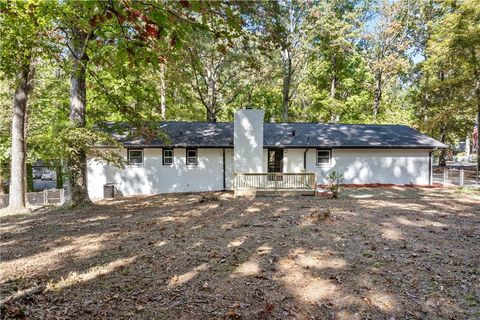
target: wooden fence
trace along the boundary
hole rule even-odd
[[[26,193],[26,199],[27,205],[32,206],[36,206],[52,204],[63,204],[65,201],[65,194],[63,189],[48,189],[38,192],[34,192]],[[8,194],[4,195],[0,195],[0,208],[8,207],[9,201],[9,195]]]
[[[317,185],[317,177],[316,173],[234,173],[234,183],[233,187],[235,196],[243,195],[270,194],[276,195],[279,194],[315,194]]]

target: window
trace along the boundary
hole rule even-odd
[[[186,164],[189,165],[197,165],[197,149],[193,148],[188,148],[190,149],[186,149]]]
[[[316,161],[317,165],[321,165],[323,166],[330,165],[331,159],[331,150],[323,150],[317,149],[317,159]]]
[[[163,151],[163,155],[162,159],[163,165],[164,165],[168,166],[173,164],[174,153],[173,149],[164,148]]]
[[[128,152],[128,163],[131,165],[138,166],[142,166],[143,164],[143,150],[141,149],[129,149]]]

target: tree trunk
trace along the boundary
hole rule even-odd
[[[446,125],[444,122],[441,126],[440,133],[440,141],[445,144],[446,140]],[[446,166],[446,155],[447,149],[442,149],[441,152],[439,160],[439,165],[442,166]]]
[[[217,117],[216,113],[213,109],[212,107],[206,107],[207,111],[207,122],[217,122]]]
[[[0,195],[1,195],[5,194],[4,186],[3,181],[4,183],[3,178],[4,180],[3,175],[3,164],[0,160]]]
[[[337,65],[336,56],[335,53],[332,57],[332,73],[331,84],[330,97],[331,99],[335,99],[336,98],[337,80]]]
[[[375,88],[374,97],[373,114],[375,118],[378,114],[382,93],[382,72],[379,72],[375,73]]]
[[[332,74],[331,83],[330,94],[330,98],[333,102],[336,98],[337,85],[338,81],[337,74],[337,63],[336,56],[334,53],[331,60],[332,66]],[[334,123],[338,122],[338,117],[337,110],[335,110],[338,104],[334,103],[332,104],[333,108],[331,109],[330,122]]]
[[[217,120],[217,83],[217,77],[215,73],[215,69],[212,62],[212,68],[206,72],[207,76],[207,85],[208,83],[207,92],[207,99],[205,107],[207,111],[207,122],[216,122]]]
[[[27,163],[26,166],[26,178],[25,180],[27,192],[34,192],[33,173],[32,163]],[[26,148],[25,149],[26,151]]]
[[[473,68],[476,83],[475,88],[475,93],[477,109],[477,130],[480,130],[480,70],[478,66],[478,60],[475,51],[472,50],[471,54],[472,54],[473,65],[474,69]],[[480,131],[479,134],[477,134],[477,174],[480,172]]]
[[[287,48],[282,50],[283,70],[282,96],[283,120],[283,121],[287,122],[289,117],[288,112],[289,114],[290,98],[291,83],[292,77],[292,62],[290,54]]]
[[[166,86],[165,79],[166,65],[164,64],[160,64],[160,88],[159,86],[160,92],[160,106],[161,116],[162,120],[166,120]]]
[[[15,93],[13,105],[12,124],[11,171],[10,195],[9,206],[9,210],[14,211],[18,211],[25,210],[26,201],[25,200],[25,172],[26,168],[25,163],[26,159],[25,136],[25,129],[26,111],[28,96],[32,88],[33,70],[28,63],[21,68],[19,75],[17,87]]]
[[[89,40],[89,35],[82,31],[73,29],[72,34],[73,38],[70,44],[72,51],[71,57],[72,61],[72,73],[70,79],[70,122],[74,128],[83,128],[86,124],[85,113],[86,115],[86,68],[88,61],[88,57],[86,53],[86,45]],[[87,160],[85,147],[74,145],[72,153],[68,162],[69,172],[69,179],[70,193],[68,201],[71,206],[82,206],[92,204],[88,195],[87,184]]]

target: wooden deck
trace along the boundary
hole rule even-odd
[[[235,196],[276,195],[315,195],[317,186],[317,178],[316,173],[307,173],[234,173],[234,192]]]

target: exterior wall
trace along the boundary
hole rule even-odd
[[[430,185],[430,164],[429,149],[331,149],[332,156],[330,165],[316,165],[316,148],[309,148],[306,154],[306,172],[317,172],[317,180],[319,184],[327,183],[322,175],[332,171],[336,171],[344,174],[344,183],[351,184],[370,184],[374,183],[387,184],[409,184]],[[306,149],[300,148],[293,149],[284,149],[283,168],[283,172],[288,173],[297,173],[305,171],[304,166],[304,156]],[[267,172],[267,149],[264,149],[264,172]]]
[[[234,169],[233,154],[234,154],[233,149],[225,149],[225,178],[226,190],[233,190]]]
[[[424,149],[333,149],[331,163],[329,166],[316,166],[316,149],[309,149],[307,153],[307,171],[317,172],[319,184],[324,184],[325,180],[322,174],[332,171],[336,171],[344,174],[344,183],[351,184],[369,184],[373,183],[388,184],[412,184],[426,185],[430,184],[430,161],[429,152],[432,150]]]
[[[238,173],[261,173],[263,170],[263,162],[262,158],[263,152],[263,125],[264,111],[255,109],[240,109],[235,112],[234,117],[234,170]]]
[[[174,164],[170,166],[162,166],[162,148],[145,148],[144,153],[144,165],[140,167],[130,165],[122,169],[89,160],[88,169],[88,189],[91,198],[103,198],[103,184],[108,183],[116,183],[123,195],[152,194],[179,192],[223,191],[223,149],[198,149],[198,164],[194,166],[186,166],[186,150],[182,148],[174,148]],[[412,184],[429,185],[430,158],[428,149],[332,149],[332,155],[331,164],[327,166],[316,166],[316,149],[310,148],[306,154],[306,171],[317,173],[318,183],[325,184],[323,174],[334,170],[344,174],[344,182],[350,184],[367,184],[372,183],[395,184]],[[283,172],[304,172],[304,157],[305,149],[284,149]],[[232,190],[234,167],[234,149],[225,149],[225,176],[226,190]],[[261,172],[267,172],[267,149],[262,149]],[[124,148],[118,151],[123,157],[127,158],[127,149]]]
[[[263,174],[264,173],[268,172],[268,149],[264,149],[263,152],[262,170]]]
[[[296,173],[303,172],[304,170],[304,155],[305,149],[284,149],[283,168],[283,172],[288,173]]]
[[[223,149],[198,149],[198,164],[194,166],[186,165],[186,148],[174,148],[174,164],[170,166],[162,166],[162,148],[145,148],[144,153],[144,166],[127,166],[123,169],[118,168],[93,161],[89,161],[88,168],[88,190],[91,198],[103,198],[103,184],[108,183],[116,183],[123,195],[149,194],[180,192],[218,191],[223,189]],[[231,171],[233,160],[226,160],[226,172]],[[127,158],[127,149],[122,148],[119,152],[123,157]],[[230,150],[230,157],[234,154]]]

